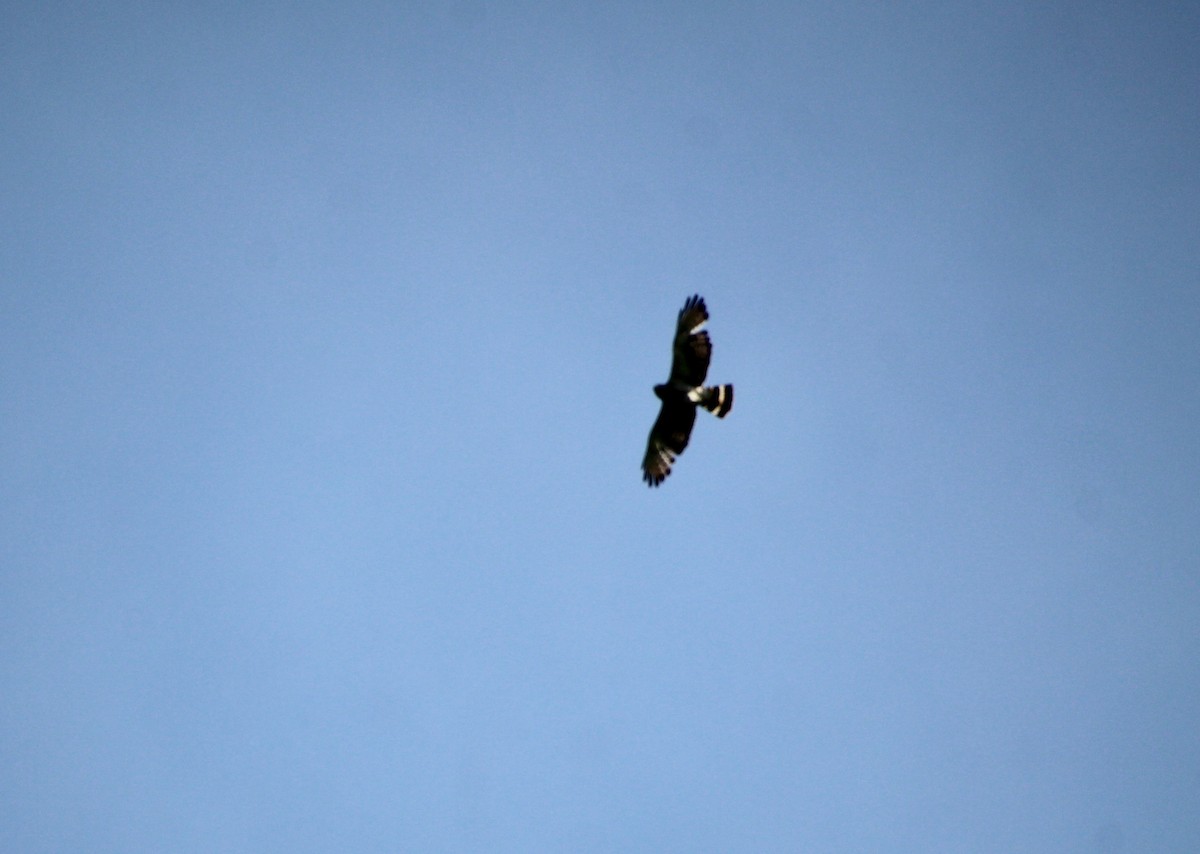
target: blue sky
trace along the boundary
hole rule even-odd
[[[1200,850],[1200,100],[1200,13],[1193,4],[455,3],[9,5],[0,24],[0,849],[25,852],[420,851],[1138,852]],[[691,445],[662,489],[647,490],[638,472],[679,305],[693,292],[707,297],[715,352],[709,379],[737,385],[736,408],[722,423],[701,413]]]

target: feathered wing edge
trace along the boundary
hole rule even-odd
[[[708,332],[701,329],[710,317],[702,296],[694,295],[687,299],[678,316],[676,332],[673,342],[670,382],[679,387],[695,387],[703,385],[711,359],[712,347]]]
[[[658,416],[649,434],[646,453],[642,462],[643,478],[650,486],[659,486],[670,473],[676,459],[687,447],[694,424],[696,410],[692,402],[685,400],[664,400]]]

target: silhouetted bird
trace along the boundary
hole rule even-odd
[[[654,392],[662,401],[660,413],[650,432],[647,450],[642,464],[643,478],[650,486],[658,487],[669,474],[676,457],[686,449],[695,419],[697,406],[702,406],[722,419],[730,412],[733,401],[733,385],[703,386],[711,359],[712,347],[707,331],[701,329],[709,317],[704,299],[694,294],[679,312],[673,344],[673,360],[668,383],[654,386]]]

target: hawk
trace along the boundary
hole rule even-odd
[[[648,445],[642,464],[643,480],[651,487],[658,487],[669,474],[676,457],[686,449],[695,419],[697,406],[702,406],[722,419],[731,411],[733,400],[733,385],[703,386],[711,359],[712,347],[707,331],[701,330],[709,316],[704,300],[697,294],[687,299],[679,313],[673,344],[673,359],[668,383],[654,386],[654,393],[662,402],[660,413],[649,434]]]

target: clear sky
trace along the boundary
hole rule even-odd
[[[1200,850],[1200,13],[1197,3],[507,3],[6,4],[0,22],[0,849],[10,852],[1179,852]],[[638,472],[678,309],[692,292],[706,297],[715,352],[709,380],[736,384],[736,406],[724,422],[701,413],[690,446],[661,490],[648,490]]]

